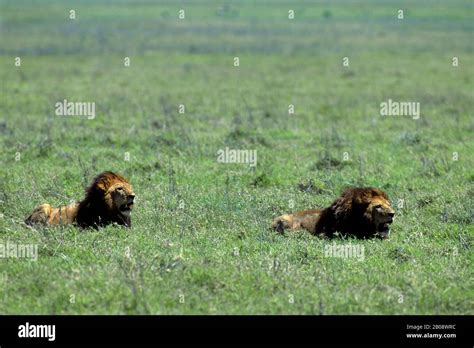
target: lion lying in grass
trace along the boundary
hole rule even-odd
[[[83,228],[104,226],[113,223],[126,226],[131,228],[131,211],[133,207],[135,195],[131,186],[125,178],[112,172],[107,171],[100,174],[94,179],[92,183],[86,190],[86,195],[83,200],[66,206],[55,208],[48,204],[43,204],[36,208],[25,221],[28,225],[39,224],[55,225],[60,224],[72,224],[74,223]]]
[[[328,207],[324,209],[320,209],[308,210],[280,216],[273,220],[272,228],[281,233],[286,229],[305,229],[314,234],[332,237],[337,232],[344,236],[351,235],[360,238],[368,238],[373,237],[388,238],[390,233],[390,225],[393,221],[394,215],[394,211],[391,207],[388,197],[383,191],[375,188],[368,187],[366,188],[348,188]]]

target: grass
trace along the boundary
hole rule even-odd
[[[474,176],[473,165],[473,84],[472,2],[408,1],[304,1],[240,2],[186,1],[176,2],[80,1],[72,5],[57,1],[1,1],[0,74],[0,243],[38,244],[38,260],[6,258],[0,260],[0,314],[474,314],[472,261]],[[279,236],[268,229],[273,217],[284,212],[326,206],[348,185],[372,185],[387,191],[397,211],[390,240],[323,240],[302,231]],[[96,231],[82,231],[70,226],[28,229],[22,222],[35,206],[45,201],[58,206],[82,198],[84,187],[102,170],[114,170],[130,178],[138,197],[131,230],[112,226]],[[421,102],[420,120],[404,116],[380,117],[379,104],[389,99]],[[96,118],[56,116],[53,105],[62,100],[96,102]],[[226,148],[258,150],[257,166],[217,163],[216,151]],[[334,243],[364,246],[364,260],[325,257],[324,248]],[[177,20],[178,9],[186,9],[186,20]],[[396,19],[398,8],[405,9],[405,20]],[[76,9],[76,20],[68,20],[69,9]],[[342,57],[350,57],[350,67],[342,67]],[[295,20],[286,19],[290,8],[295,9]],[[288,104],[295,105],[295,115],[288,115]],[[453,56],[459,57],[459,67],[452,67]],[[15,56],[22,59],[21,67],[14,67]],[[131,58],[131,67],[124,67],[124,57]],[[233,67],[234,57],[240,57],[240,67]],[[186,106],[184,115],[178,112],[180,103]]]

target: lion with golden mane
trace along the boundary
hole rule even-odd
[[[274,218],[272,228],[281,233],[286,229],[305,229],[313,234],[326,236],[332,238],[337,232],[343,236],[354,236],[358,238],[366,238],[377,237],[385,239],[389,237],[390,231],[390,225],[393,221],[394,213],[387,195],[382,190],[370,187],[364,188],[348,188],[328,207],[324,209],[316,209],[297,212],[293,214],[287,214]]]
[[[87,189],[85,197],[82,201],[73,203],[66,206],[55,208],[48,204],[43,204],[37,207],[25,221],[28,225],[39,224],[55,225],[62,224],[76,224],[83,228],[87,228],[91,227],[96,228],[113,223],[129,227],[131,227],[131,211],[133,207],[135,195],[129,182],[121,175],[108,171],[98,175]]]

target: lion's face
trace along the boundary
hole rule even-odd
[[[382,238],[388,238],[390,231],[390,225],[393,221],[395,213],[390,204],[387,198],[382,195],[377,195],[372,197],[368,206],[367,207],[367,213],[371,216],[374,226],[375,224],[376,235]]]
[[[393,221],[394,211],[391,207],[388,197],[382,190],[371,187],[362,187],[357,188],[348,188],[342,192],[341,196],[334,201],[332,205],[321,212],[319,219],[316,224],[315,232],[331,236],[336,232],[340,232],[343,235],[352,235],[361,238],[374,237],[387,238],[389,235],[389,226]]]
[[[135,196],[131,185],[125,182],[120,182],[112,185],[105,193],[106,199],[111,205],[112,211],[117,211],[121,214],[127,217],[130,216],[133,207]]]
[[[390,231],[389,227],[393,221],[394,211],[391,207],[388,197],[383,191],[375,188],[357,188],[346,191],[349,195],[352,194],[353,198],[352,202],[354,205],[355,211],[363,212],[364,219],[371,228],[374,235],[383,239],[388,238]]]

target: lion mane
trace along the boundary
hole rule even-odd
[[[96,228],[113,223],[129,227],[131,227],[131,211],[133,207],[135,195],[129,182],[122,176],[107,170],[95,177],[92,183],[86,190],[84,200],[66,206],[55,208],[48,204],[39,205],[25,221],[27,225],[40,224],[54,225],[61,224],[75,224],[83,228]]]
[[[349,235],[358,238],[365,238],[376,237],[387,238],[390,232],[389,227],[393,221],[394,213],[386,193],[379,189],[370,187],[363,188],[348,188],[328,207],[321,210],[317,209],[282,215],[274,219],[272,227],[277,231],[281,233],[286,229],[298,229],[302,228],[309,231],[313,234],[326,236],[331,238],[338,233],[344,236]]]

